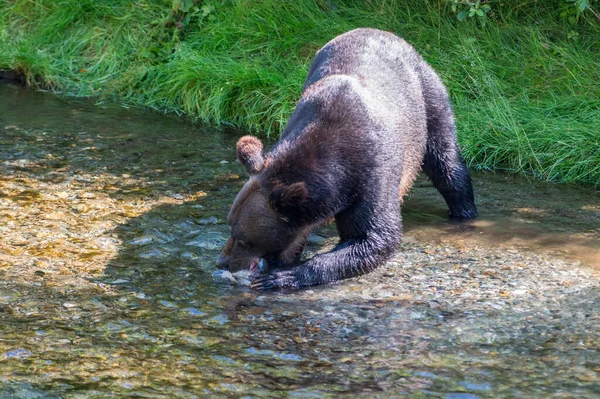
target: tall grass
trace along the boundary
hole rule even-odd
[[[171,0],[5,0],[0,7],[0,68],[19,70],[30,84],[75,96],[110,96],[124,102],[182,114],[218,123],[234,123],[274,137],[282,129],[298,98],[310,62],[316,50],[333,37],[354,27],[367,26],[390,30],[408,39],[434,67],[448,86],[456,110],[459,135],[466,159],[473,168],[508,170],[548,180],[600,184],[600,23],[590,19],[573,26],[559,16],[560,0],[493,3],[495,15],[484,27],[473,21],[458,22],[444,0],[353,0],[233,0],[216,2],[212,18],[201,25],[193,21],[181,31],[171,25]],[[576,40],[569,39],[570,31],[577,32]]]

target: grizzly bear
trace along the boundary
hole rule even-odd
[[[434,71],[407,42],[393,34],[375,29],[357,29],[336,37],[319,50],[310,68],[300,99],[279,141],[264,155],[262,143],[255,137],[243,136],[237,144],[237,155],[250,177],[235,199],[228,216],[231,235],[217,261],[217,267],[234,272],[246,268],[253,270],[251,287],[260,290],[304,287],[334,282],[368,273],[388,260],[399,246],[402,231],[400,209],[403,196],[407,193],[419,171],[423,169],[447,203],[450,217],[461,219],[477,216],[470,176],[458,149],[452,108],[445,87]],[[332,250],[301,262],[301,256],[307,237],[313,228],[334,216],[341,242]],[[260,272],[256,267],[262,259],[268,268]]]

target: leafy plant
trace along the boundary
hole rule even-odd
[[[212,3],[200,0],[172,0],[172,10],[173,20],[171,21],[180,31],[187,27],[193,22],[195,22],[201,26],[205,21],[214,19],[214,15],[215,7]]]
[[[582,14],[585,10],[590,9],[590,0],[567,0],[567,2],[572,3],[575,5],[577,12],[578,16]]]
[[[487,14],[491,11],[491,7],[488,1],[482,0],[473,1],[467,0],[450,0],[452,5],[451,7],[453,12],[457,13],[457,18],[459,21],[463,21],[468,18],[476,18],[483,24],[485,24],[487,20]]]
[[[487,21],[488,15],[492,8],[490,4],[494,2],[493,0],[448,0],[451,4],[451,9],[456,15],[458,20],[463,21],[469,18],[476,18],[484,25]],[[593,0],[563,0],[558,8],[560,17],[567,20],[570,24],[574,25],[578,23],[582,14],[588,12],[592,14],[600,21],[600,13],[595,10],[592,6]],[[527,6],[530,8],[541,8],[538,2],[534,1]],[[571,31],[569,39],[577,36],[577,33]],[[508,6],[501,3],[500,6]]]
[[[559,15],[561,19],[566,20],[569,24],[573,26],[579,23],[581,17],[584,12],[588,12],[594,14],[600,21],[600,15],[591,6],[591,0],[566,0],[561,6]],[[579,40],[580,33],[572,29],[567,34],[567,39],[573,41]]]
[[[574,8],[574,13],[572,11],[570,16],[569,16],[567,12],[565,16],[565,12],[561,13],[561,17],[567,16],[572,24],[574,24],[578,22],[581,16],[585,12],[589,12],[593,14],[596,18],[600,20],[600,14],[591,6],[592,0],[566,0],[567,3],[570,3],[571,12]]]

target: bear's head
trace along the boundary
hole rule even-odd
[[[217,267],[234,272],[245,269],[253,271],[263,259],[269,268],[281,266],[299,261],[303,246],[310,229],[290,216],[299,211],[308,198],[307,186],[301,182],[287,185],[277,184],[265,184],[265,170],[270,162],[262,154],[263,146],[260,140],[251,136],[244,136],[237,142],[237,153],[239,161],[243,164],[250,178],[237,195],[228,215],[228,223],[231,228],[231,235],[217,260]]]

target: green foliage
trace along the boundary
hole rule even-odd
[[[467,0],[450,0],[451,4],[452,4],[451,8],[453,12],[457,13],[457,18],[459,21],[463,21],[468,18],[472,18],[476,17],[483,25],[487,20],[487,14],[491,11],[491,7],[487,1],[477,0],[475,2]]]
[[[477,11],[469,18],[471,4],[456,1],[456,12],[469,10],[463,23],[452,16],[452,4],[444,0],[389,0],[382,2],[359,0],[210,0],[60,0],[9,0],[0,5],[0,69],[20,70],[31,85],[70,95],[112,97],[129,104],[144,106],[214,122],[236,124],[267,135],[277,135],[285,124],[299,96],[310,63],[316,51],[334,36],[361,25],[393,31],[411,42],[442,76],[451,94],[457,117],[459,136],[465,157],[473,168],[506,169],[550,180],[600,184],[600,78],[600,25],[588,8],[584,10],[575,26],[559,13],[561,5],[576,13],[574,4],[559,0],[519,2],[486,2],[474,3],[487,17],[486,25]]]
[[[201,27],[204,22],[208,20],[214,20],[214,15],[215,7],[211,2],[196,0],[172,0],[172,7],[173,23],[177,28],[181,30],[190,25],[190,23],[195,22]]]
[[[591,9],[591,3],[590,5],[591,0],[566,0],[567,2],[572,3],[576,7],[577,13],[578,16],[585,11]]]
[[[578,23],[582,14],[587,11],[592,14],[600,21],[600,15],[591,6],[592,0],[553,0],[547,1],[533,0],[529,2],[524,2],[520,4],[516,4],[510,1],[502,3],[496,0],[447,0],[451,5],[451,9],[459,21],[464,21],[469,18],[476,18],[483,26],[486,22],[489,14],[493,9],[510,8],[514,8],[529,9],[531,14],[544,7],[554,8],[561,17],[573,25]],[[576,36],[572,30],[570,36]]]

